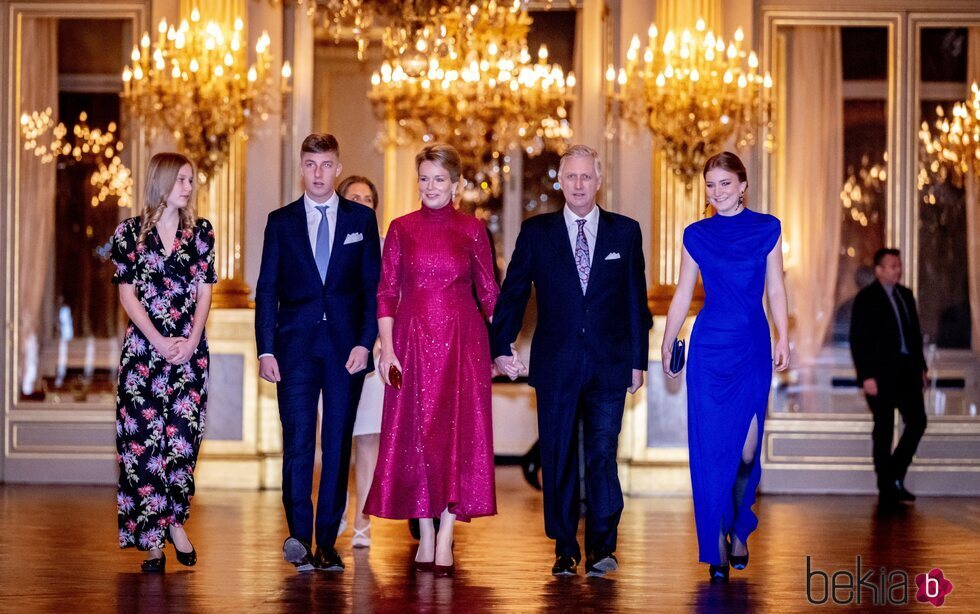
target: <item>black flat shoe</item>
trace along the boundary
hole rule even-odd
[[[552,576],[559,576],[576,575],[576,560],[571,556],[557,556],[552,571]]]
[[[160,558],[154,559],[147,559],[141,562],[141,571],[145,573],[161,573],[165,572],[166,560],[165,553]]]
[[[709,565],[709,576],[711,583],[729,583],[729,578],[730,569],[729,565],[719,566],[711,564],[713,565]]]
[[[166,533],[166,538],[174,547],[176,558],[181,565],[191,567],[195,565],[197,561],[196,549],[192,548],[191,552],[183,552],[178,549],[177,548],[172,538],[168,529]]]
[[[603,577],[606,573],[618,570],[618,561],[613,553],[603,552],[596,552],[587,557],[586,568],[586,575],[590,577]]]
[[[313,559],[313,564],[314,568],[321,571],[342,572],[345,568],[344,563],[334,547],[324,548],[318,547]]]
[[[308,572],[314,570],[313,559],[313,555],[308,546],[300,540],[293,537],[290,537],[285,540],[283,547],[283,554],[284,560],[294,565],[297,572]]]

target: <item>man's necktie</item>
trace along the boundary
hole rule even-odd
[[[314,254],[317,267],[321,278],[321,282],[325,282],[325,279],[330,256],[330,245],[329,228],[327,218],[327,205],[315,207],[321,214],[321,219],[318,228],[316,239]]]
[[[582,289],[583,296],[586,292],[589,280],[590,271],[589,248],[584,231],[585,219],[576,220],[578,228],[575,246],[575,260]]]
[[[892,295],[898,314],[901,354],[906,355],[910,353],[909,348],[908,339],[906,335],[910,328],[910,323],[903,299],[901,297],[897,288],[893,288]]]

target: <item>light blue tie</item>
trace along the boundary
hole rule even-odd
[[[318,228],[316,239],[314,254],[317,267],[321,278],[321,282],[325,282],[326,275],[330,256],[330,245],[329,228],[327,218],[327,213],[328,205],[314,207],[321,212],[321,219]]]

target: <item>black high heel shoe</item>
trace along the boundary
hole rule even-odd
[[[196,549],[192,548],[191,552],[183,552],[178,549],[175,544],[168,528],[166,532],[166,538],[174,547],[176,557],[179,563],[184,566],[191,567],[195,565],[197,561]]]
[[[746,555],[736,555],[732,554],[732,546],[731,542],[727,542],[728,558],[732,567],[737,570],[744,570],[747,566],[749,559],[749,554],[746,547]]]
[[[165,554],[162,554],[160,558],[154,559],[147,559],[141,562],[141,571],[145,573],[161,573],[165,572],[166,559]]]
[[[729,583],[729,578],[730,568],[728,564],[721,566],[710,564],[709,567],[709,576],[711,583]]]

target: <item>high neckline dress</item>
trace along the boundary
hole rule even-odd
[[[705,291],[705,303],[697,317],[692,333],[687,361],[688,429],[691,474],[700,561],[717,565],[721,563],[718,549],[718,533],[735,534],[744,544],[759,522],[751,509],[761,474],[759,459],[772,375],[772,356],[769,324],[763,306],[767,257],[781,233],[779,220],[771,215],[744,210],[733,216],[716,215],[689,225],[684,232],[684,246],[698,264]],[[753,417],[757,419],[759,444],[740,505],[736,508],[733,493],[744,441]]]
[[[378,463],[364,512],[371,515],[388,518],[435,518],[446,508],[460,520],[496,514],[491,413],[491,362],[487,324],[499,292],[494,276],[488,235],[482,222],[448,206],[438,209],[423,208],[393,221],[386,236],[378,295],[378,318],[394,316],[393,348],[403,368],[403,385],[399,391],[386,386]]]

